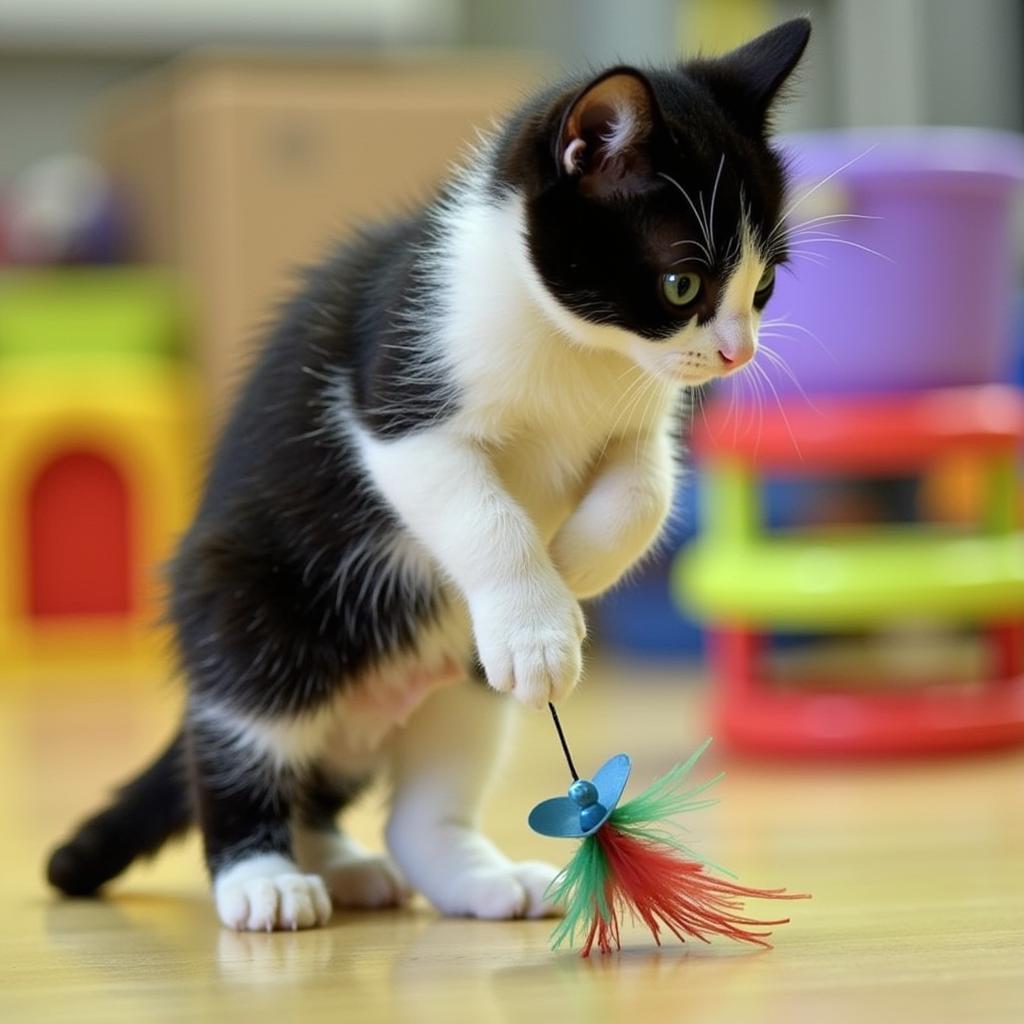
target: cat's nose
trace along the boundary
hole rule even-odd
[[[755,337],[752,325],[739,320],[732,320],[718,326],[714,333],[717,344],[717,354],[726,372],[730,372],[750,362],[755,353]]]

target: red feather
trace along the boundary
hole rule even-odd
[[[582,955],[587,957],[595,943],[603,954],[621,947],[619,915],[623,909],[645,924],[659,946],[662,924],[682,941],[687,935],[708,943],[708,935],[719,935],[769,948],[767,928],[787,923],[789,919],[763,920],[742,916],[743,899],[800,899],[808,897],[778,889],[760,889],[743,886],[709,874],[704,864],[683,858],[674,848],[651,839],[631,836],[606,823],[596,834],[608,868],[604,892],[607,914],[595,913],[583,944]]]

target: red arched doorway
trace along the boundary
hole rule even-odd
[[[132,550],[130,500],[127,484],[116,465],[102,455],[82,450],[63,452],[44,465],[31,487],[28,505],[29,571],[29,608],[32,618],[99,615],[127,615],[132,609]]]

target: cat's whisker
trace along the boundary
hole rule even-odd
[[[885,219],[879,216],[849,213],[836,213],[832,214],[826,214],[806,219],[795,224],[788,225],[787,230],[790,235],[809,227],[824,224],[842,223],[850,220],[879,221]]]
[[[732,379],[730,389],[730,401],[727,413],[726,424],[731,420],[733,424],[733,444],[736,444],[738,434],[737,423],[739,413],[738,410],[741,406],[741,394],[743,382],[743,377],[741,375]]]
[[[885,254],[866,245],[833,235],[819,232],[814,234],[804,234],[801,239],[801,244],[832,244],[845,245],[875,256],[895,265],[896,261]]]
[[[712,263],[712,257],[710,252],[703,243],[695,239],[686,239],[672,242],[670,247],[675,247],[683,245],[693,245],[699,248],[704,258],[705,263],[710,267]]]
[[[784,208],[780,214],[772,234],[784,230],[786,221],[794,211],[833,179],[858,161],[872,152],[879,145],[875,143],[859,154],[844,163],[807,190]]]
[[[759,339],[764,338],[780,341],[799,343],[800,339],[784,333],[769,331],[761,331],[759,334]],[[815,337],[813,339],[818,343],[822,351],[834,364],[838,366],[839,362],[833,351],[819,339]]]
[[[827,266],[831,262],[828,257],[821,254],[795,249],[790,249],[790,255],[799,258],[803,259],[819,267]]]
[[[760,325],[759,337],[762,333],[765,337],[774,337],[780,340],[797,341],[797,339],[782,333],[765,332],[763,328],[794,330],[813,340],[829,357],[839,365],[833,352],[815,332],[802,325],[791,321],[783,317],[769,320],[763,320]]]
[[[660,389],[652,386],[648,391],[648,395],[641,415],[639,428],[636,433],[634,457],[634,463],[637,464],[640,460],[640,446],[645,434],[648,414],[651,410],[653,399],[653,416],[652,420],[657,417],[659,403],[658,399],[662,397],[660,393]]]
[[[613,424],[613,430],[617,427],[624,410],[620,408],[625,404],[627,408],[629,399],[645,379],[646,374],[642,367],[636,365],[635,369],[637,376],[620,392],[608,413],[610,415],[619,411]],[[591,418],[596,419],[604,416],[604,410],[595,410]]]
[[[772,365],[784,373],[797,389],[808,406],[819,414],[820,410],[813,402],[789,364],[777,351],[766,344],[760,342],[759,349]]]
[[[714,249],[713,238],[708,220],[707,213],[705,209],[703,191],[702,189],[698,194],[699,205],[702,216],[703,226],[702,230],[705,236],[708,240],[708,246],[714,256]]]
[[[673,261],[668,265],[673,266],[687,262],[696,262],[702,265],[710,268],[711,264],[702,256],[691,256],[689,257],[683,257]]]
[[[756,396],[752,382],[752,375],[747,372],[741,372],[731,379],[734,383],[737,401],[736,406],[736,415],[733,428],[733,445],[737,443],[739,437],[748,435],[752,429]]]
[[[733,424],[733,441],[735,445],[739,432],[739,427],[742,417],[749,415],[748,402],[753,400],[747,397],[750,393],[750,387],[745,374],[740,373],[730,380],[732,386],[731,411],[730,417]]]
[[[732,240],[725,253],[724,262],[727,266],[731,266],[734,261],[738,259],[741,244],[739,235],[734,235]]]
[[[787,432],[795,448],[799,458],[803,459],[802,449],[794,432],[783,402],[775,384],[762,366],[751,364],[770,389],[774,397]]]
[[[751,402],[749,406],[749,414],[745,421],[744,435],[749,434],[753,424],[757,422],[757,434],[754,448],[759,451],[763,429],[764,414],[763,409],[764,398],[763,387],[757,375],[753,370],[753,363],[749,363],[741,374],[741,379],[748,385],[751,397]]]
[[[608,432],[605,442],[598,457],[598,462],[603,457],[612,441],[617,440],[617,434],[618,426],[624,417],[629,417],[639,408],[641,403],[647,396],[650,390],[658,383],[656,377],[648,372],[640,380],[640,387],[634,391],[632,400],[618,415],[612,427]]]
[[[616,436],[619,425],[638,405],[653,379],[652,375],[642,367],[638,366],[639,376],[631,382],[625,390],[617,399],[613,407],[612,412],[621,405],[622,406],[616,415],[611,427],[606,433],[606,437],[596,461],[600,462],[612,441]]]
[[[718,190],[725,159],[725,155],[723,151],[720,159],[713,186],[710,207],[709,225],[710,233],[710,247],[713,254],[717,251],[714,242],[714,214]]]
[[[706,429],[707,429],[710,435],[712,432],[711,426],[707,416],[705,396],[706,398],[706,388],[702,385],[695,389],[697,393],[700,413]]]
[[[704,242],[708,249],[709,260],[711,259],[710,250],[711,243],[708,237],[707,231],[697,209],[689,195],[685,189],[676,179],[664,172],[658,172],[658,176],[672,184],[682,195],[688,204],[698,222],[704,236]]]

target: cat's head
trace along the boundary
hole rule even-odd
[[[783,24],[723,57],[690,61],[671,70],[643,71],[621,65],[586,82],[546,95],[508,127],[498,169],[500,178],[524,196],[525,245],[538,298],[551,317],[578,343],[621,351],[652,373],[691,386],[737,370],[755,356],[760,313],[773,291],[775,268],[787,256],[782,226],[785,168],[768,141],[772,105],[802,55],[810,34],[810,22],[801,18]]]

